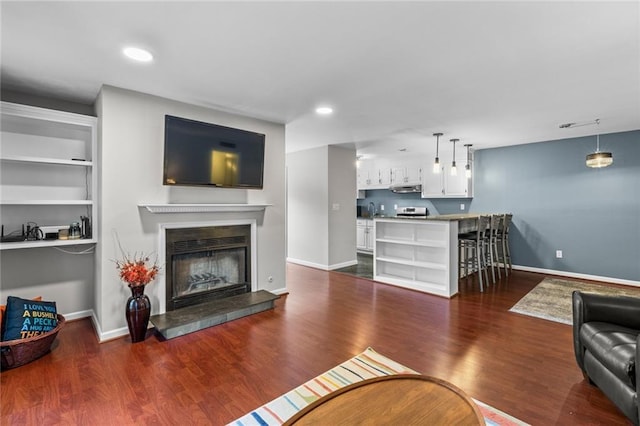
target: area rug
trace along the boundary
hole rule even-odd
[[[572,325],[572,292],[576,290],[592,293],[640,297],[640,289],[628,288],[610,287],[602,285],[551,278],[547,277],[512,307],[509,311],[521,314],[535,317],[570,325]]]
[[[228,424],[235,426],[253,426],[280,425],[306,406],[325,395],[350,384],[371,378],[399,374],[419,374],[418,372],[400,364],[378,353],[371,348],[367,348],[364,352],[335,367],[281,396]],[[479,401],[475,400],[488,426],[523,425],[527,424],[505,413]]]

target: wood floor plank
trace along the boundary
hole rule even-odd
[[[474,280],[460,281],[461,294],[450,300],[346,275],[291,264],[287,266],[288,294],[276,302],[276,309],[240,319],[168,341],[160,341],[151,331],[143,343],[131,344],[128,336],[98,345],[90,320],[70,321],[61,332],[52,353],[32,363],[0,374],[0,404],[2,424],[161,424],[225,424],[370,347],[422,373],[444,379],[463,389],[467,394],[534,425],[565,424],[631,424],[599,390],[585,382],[574,360],[571,326],[508,312],[509,308],[543,279],[544,275],[518,271],[480,293]]]

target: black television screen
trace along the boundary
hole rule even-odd
[[[264,134],[166,115],[165,120],[165,140],[163,185],[207,186],[263,189],[263,179],[265,139]]]

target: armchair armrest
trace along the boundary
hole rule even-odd
[[[573,321],[573,330],[574,348],[577,364],[584,370],[583,364],[584,350],[581,344],[579,335],[582,324],[593,321],[610,323],[634,329],[640,329],[640,298],[636,298],[624,296],[603,295],[599,294],[585,293],[578,291],[574,291],[572,295]]]

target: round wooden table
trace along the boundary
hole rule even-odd
[[[436,378],[419,375],[406,374],[380,377],[366,380],[347,386],[322,397],[300,411],[286,422],[285,425],[362,425],[366,424],[375,425],[382,424],[405,425],[485,425],[484,419],[475,403],[461,390],[452,384]]]

